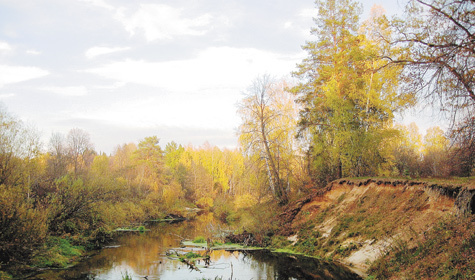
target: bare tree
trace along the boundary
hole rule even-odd
[[[49,175],[51,179],[55,179],[60,177],[66,173],[67,169],[68,153],[66,145],[64,136],[60,133],[53,133],[50,138],[49,142],[49,146],[48,148],[50,156],[51,156],[48,161],[48,169]]]
[[[90,136],[87,132],[79,128],[75,128],[70,130],[67,136],[67,149],[69,157],[73,165],[75,175],[79,171],[82,166],[86,164],[86,157],[89,153],[93,152],[93,146],[90,140]]]
[[[475,0],[410,0],[406,7],[405,17],[401,19],[397,18],[392,22],[396,37],[390,40],[394,46],[404,50],[396,56],[387,57],[390,62],[405,65],[407,90],[417,93],[421,97],[436,103],[443,110],[451,113],[452,124],[474,117],[475,108]]]
[[[38,154],[40,145],[37,133],[32,129],[28,127],[20,120],[9,114],[4,107],[0,105],[0,184],[13,185],[17,185],[27,178],[29,178],[28,172],[24,165],[30,159]]]

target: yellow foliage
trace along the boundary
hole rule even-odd
[[[41,208],[34,208],[30,201],[26,199],[25,190],[20,187],[11,187],[0,184],[0,225],[2,225],[0,232],[0,262],[8,262],[12,258],[24,259],[30,256],[33,249],[45,239],[47,234],[47,210]]]
[[[254,206],[256,203],[257,205],[257,199],[253,196],[250,194],[245,194],[243,195],[238,195],[235,200],[235,207],[238,209],[242,208],[246,208]]]
[[[198,224],[203,225],[208,225],[215,220],[214,216],[215,215],[211,212],[203,214],[202,214],[196,217],[199,222]]]
[[[197,205],[201,208],[207,209],[213,207],[214,203],[213,199],[210,197],[202,197],[197,201]]]
[[[175,204],[180,200],[183,198],[183,192],[180,185],[178,184],[174,184],[166,186],[165,185],[163,192],[163,198],[166,209],[167,208],[171,209],[173,206]]]

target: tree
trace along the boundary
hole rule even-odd
[[[152,136],[150,137],[146,137],[141,141],[139,142],[137,150],[135,150],[133,155],[138,173],[137,178],[139,186],[140,185],[144,184],[148,187],[157,192],[163,184],[164,158],[163,152],[159,144],[159,138],[156,136]]]
[[[130,144],[125,144],[117,146],[115,150],[111,159],[112,170],[118,175],[116,176],[123,178],[129,183],[131,182],[133,177],[134,177],[132,165],[133,165],[132,160],[133,155],[137,148],[136,144],[132,143],[128,143]]]
[[[374,34],[389,32],[385,18],[376,16],[360,29],[359,21],[360,7],[356,2],[349,0],[331,0],[327,1],[317,1],[318,15],[314,20],[317,26],[312,29],[312,34],[317,36],[317,41],[309,42],[302,48],[308,52],[308,57],[303,60],[294,74],[301,82],[292,89],[303,108],[300,113],[300,124],[301,136],[305,133],[311,138],[310,149],[313,176],[323,183],[344,176],[363,176],[374,175],[384,168],[389,151],[385,150],[382,144],[384,140],[396,134],[392,127],[394,112],[410,105],[412,101],[410,95],[397,91],[401,67],[385,68],[379,55],[390,51],[388,44],[377,40]]]
[[[166,145],[164,154],[165,160],[165,165],[168,167],[172,177],[184,188],[185,183],[187,170],[185,166],[180,162],[182,156],[185,151],[184,147],[172,141]]]
[[[475,175],[475,118],[472,118],[460,123],[459,123],[453,131],[450,136],[452,149],[451,149],[449,166],[451,166],[451,175],[458,176],[462,176],[469,177]]]
[[[48,147],[49,152],[48,163],[48,177],[53,180],[59,178],[67,173],[68,158],[68,154],[67,148],[65,144],[65,140],[63,135],[59,133],[52,133],[49,143],[49,149]]]
[[[421,159],[422,143],[422,137],[419,132],[419,129],[415,123],[412,123],[407,126],[398,126],[397,128],[400,134],[393,142],[393,153],[395,165],[398,173],[397,175],[413,176],[417,176],[421,175],[421,168],[420,168],[422,157]]]
[[[425,175],[432,176],[447,176],[449,173],[449,169],[447,165],[446,166],[448,156],[449,140],[445,137],[444,132],[440,127],[432,127],[428,129],[424,138],[424,156],[423,161],[424,171]]]
[[[471,0],[410,0],[407,5],[404,18],[396,18],[392,23],[395,37],[391,39],[393,46],[403,49],[404,52],[386,57],[392,64],[401,64],[405,66],[406,84],[406,90],[419,93],[420,98],[427,98],[438,105],[442,110],[452,112],[452,122],[467,120],[474,116],[475,108],[475,12],[475,1]]]
[[[54,191],[49,194],[49,207],[48,211],[49,215],[49,227],[52,232],[61,233],[61,232],[74,233],[79,230],[92,230],[94,224],[99,216],[95,207],[97,203],[104,199],[106,191],[105,189],[84,181],[80,178],[75,179],[68,175],[56,180],[54,184]]]
[[[19,185],[29,180],[29,170],[27,164],[29,164],[31,159],[38,155],[40,146],[38,136],[33,129],[31,129],[24,125],[21,121],[9,114],[3,106],[0,106],[0,184],[5,184],[10,186]]]
[[[293,152],[293,141],[296,119],[296,112],[293,99],[289,99],[290,95],[285,96],[285,91],[282,84],[279,84],[271,80],[270,76],[261,76],[256,79],[248,90],[245,97],[241,102],[239,106],[239,113],[243,122],[240,127],[240,142],[244,149],[249,154],[258,154],[260,161],[264,163],[267,173],[269,186],[272,192],[281,204],[285,204],[288,200],[290,169],[288,163],[292,162],[290,158]]]
[[[68,156],[73,166],[73,170],[74,174],[78,174],[79,171],[89,163],[91,163],[94,157],[90,155],[95,152],[93,150],[93,145],[87,132],[79,128],[75,128],[70,130],[68,134],[66,139],[67,143]]]
[[[47,217],[47,212],[40,207],[35,207],[31,200],[27,199],[24,190],[15,186],[8,186],[0,184],[0,264],[7,264],[11,261],[18,261],[23,262],[34,254],[35,250],[43,243],[47,235],[48,224]]]
[[[205,168],[204,163],[206,160],[206,152],[201,149],[195,149],[191,146],[188,146],[183,153],[179,162],[187,169],[184,187],[185,195],[187,198],[202,206],[207,208],[212,207],[215,196],[214,185],[214,179],[212,175],[212,170]]]

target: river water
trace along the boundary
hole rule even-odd
[[[312,258],[300,257],[284,254],[273,253],[266,251],[250,251],[244,252],[220,250],[212,251],[209,266],[202,263],[197,263],[197,269],[191,269],[185,264],[174,258],[167,256],[167,252],[173,251],[184,252],[192,250],[203,250],[195,248],[181,248],[180,240],[185,239],[192,239],[198,236],[211,236],[223,231],[226,227],[214,220],[212,214],[199,215],[195,220],[171,224],[165,223],[160,223],[148,225],[149,231],[142,233],[131,232],[122,234],[113,244],[93,254],[72,268],[60,270],[48,270],[29,279],[46,279],[50,280],[63,279],[75,279],[120,280],[127,274],[135,280],[152,279],[205,279],[242,280],[279,279],[283,280],[298,279],[362,279],[345,267],[337,264],[320,261]]]

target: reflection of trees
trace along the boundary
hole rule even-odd
[[[160,223],[146,226],[152,230],[144,233],[130,232],[123,232],[117,239],[117,243],[120,247],[103,249],[96,255],[72,269],[62,272],[55,272],[47,275],[45,279],[62,279],[71,278],[76,279],[82,275],[95,271],[99,274],[108,274],[125,267],[132,270],[138,275],[159,277],[167,271],[173,270],[177,270],[184,265],[179,262],[170,260],[164,256],[167,249],[180,246],[181,238],[192,239],[198,236],[211,236],[210,230],[220,226],[211,213],[198,216],[195,221],[186,221],[175,224]],[[226,252],[222,251],[215,251],[213,254],[215,260],[226,257]]]
[[[134,232],[124,232],[116,241],[122,246],[115,248],[104,249],[86,261],[71,269],[64,271],[49,272],[37,279],[92,279],[100,277],[114,277],[126,270],[142,276],[149,276],[149,279],[157,279],[174,277],[176,273],[189,273],[188,269],[180,262],[168,259],[164,256],[166,251],[171,248],[179,248],[181,237],[191,239],[199,235],[206,237],[209,233],[210,225],[219,223],[206,214],[193,221],[187,221],[177,224],[160,223],[156,225],[148,225],[151,231],[141,234]],[[204,276],[213,278],[218,273],[225,278],[230,276],[230,264],[233,263],[234,279],[247,279],[250,274],[252,279],[316,279],[320,277],[326,278],[329,274],[334,279],[361,279],[343,267],[323,262],[310,258],[295,258],[280,254],[275,254],[264,251],[254,251],[244,252],[217,250],[211,252],[211,267],[215,268],[204,272]]]
[[[245,256],[256,261],[253,263],[258,263],[260,268],[273,267],[275,272],[274,279],[282,280],[293,279],[349,279],[360,279],[362,278],[352,272],[348,268],[332,263],[324,262],[314,258],[298,256],[291,256],[284,254],[271,253],[271,252],[261,250],[259,251],[248,251]]]

